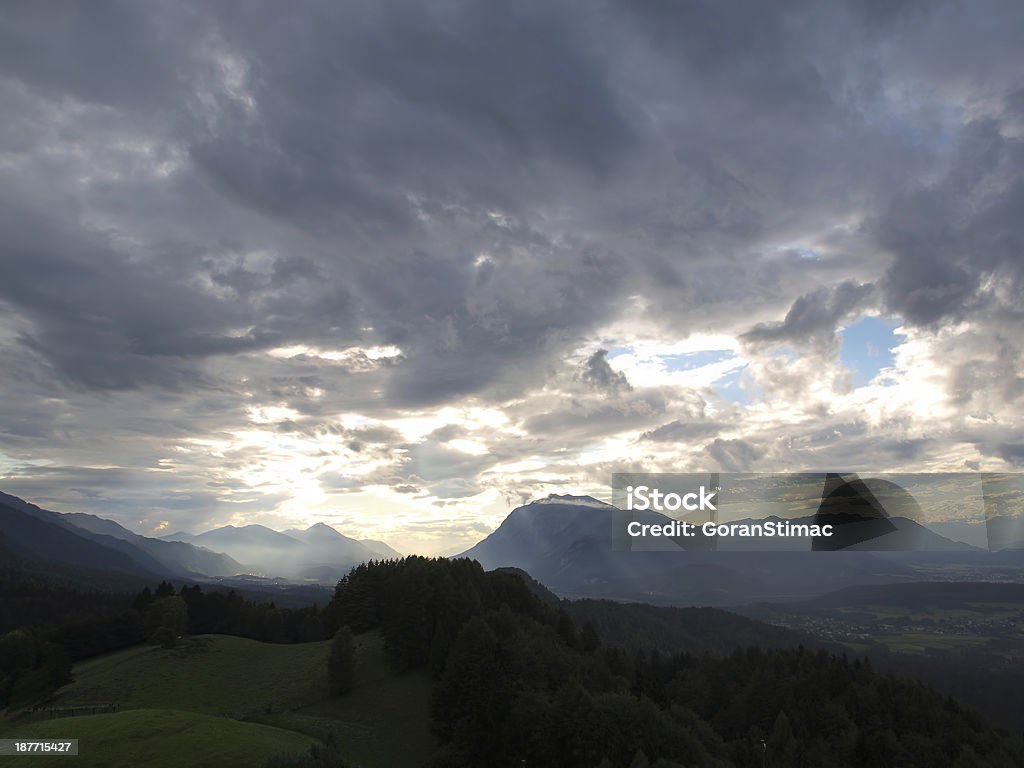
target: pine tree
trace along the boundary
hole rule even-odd
[[[341,695],[350,691],[354,685],[355,655],[353,638],[351,630],[346,626],[338,630],[331,643],[328,664],[328,676],[330,691],[335,695]]]

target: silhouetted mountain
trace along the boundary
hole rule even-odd
[[[358,563],[400,556],[387,545],[370,546],[366,543],[346,536],[325,523],[317,523],[304,530],[296,529],[280,532],[261,525],[233,526],[229,525],[196,535],[179,532],[161,537],[166,541],[183,541],[225,552],[245,564],[252,573],[267,576],[278,576],[307,581],[311,580],[333,584]]]
[[[174,544],[137,535],[113,521],[94,516],[77,513],[64,514],[47,510],[8,494],[0,494],[0,503],[11,510],[56,527],[79,539],[118,553],[120,557],[112,560],[110,568],[98,562],[88,566],[106,569],[125,570],[123,557],[134,564],[126,569],[171,578],[229,575],[239,572],[241,566],[229,558],[219,554],[202,550],[187,544]],[[36,547],[50,553],[44,559],[67,563],[71,565],[82,564],[71,546],[75,540],[60,536],[61,547],[56,549],[40,542]]]
[[[227,555],[187,543],[175,541],[166,541],[142,536],[127,530],[115,522],[92,515],[80,513],[68,513],[63,517],[78,527],[96,534],[105,534],[137,546],[163,565],[169,575],[181,574],[211,576],[230,576],[241,573],[245,570],[242,565]]]
[[[929,522],[929,529],[949,539],[962,542],[983,549],[987,549],[989,545],[986,521],[982,520],[973,520]]]
[[[239,527],[228,525],[196,535],[178,533],[160,537],[165,541],[183,541],[227,554],[245,565],[249,571],[266,575],[286,575],[285,571],[291,571],[294,561],[301,560],[301,554],[305,548],[302,542],[265,526],[253,524]]]
[[[1024,550],[1024,515],[1004,515],[990,518],[987,522],[987,529],[989,545],[993,550]]]
[[[611,598],[673,604],[728,605],[760,599],[817,594],[856,584],[883,584],[923,577],[915,572],[915,559],[928,561],[929,557],[965,558],[972,563],[987,554],[940,536],[909,519],[887,519],[888,542],[864,541],[844,551],[813,552],[810,539],[773,539],[770,544],[779,551],[763,551],[765,540],[729,538],[719,545],[700,536],[682,540],[650,540],[664,551],[619,551],[613,544],[616,508],[588,497],[552,496],[514,509],[495,532],[459,556],[476,559],[487,569],[517,566],[562,596]],[[642,523],[666,523],[669,518],[650,512],[629,514]],[[872,543],[875,548],[919,548],[928,552],[871,553]],[[815,523],[814,518],[805,518],[794,523]],[[745,520],[736,522],[754,524],[764,520]],[[846,522],[856,525],[854,517]]]
[[[359,542],[380,557],[387,559],[397,559],[403,557],[402,553],[392,547],[384,542],[378,540],[368,539],[363,539]]]
[[[123,542],[108,536],[97,536],[84,531],[79,532],[72,525],[46,519],[45,515],[31,514],[22,508],[16,508],[6,502],[9,497],[5,496],[0,502],[0,532],[3,536],[6,548],[19,557],[31,561],[51,562],[78,568],[127,574],[152,580],[160,574],[158,563],[154,569],[149,569],[135,557],[110,544]]]
[[[553,495],[517,508],[510,513],[497,530],[473,547],[458,556],[477,560],[488,570],[504,567],[522,568],[533,577],[560,594],[615,596],[637,595],[651,591],[653,580],[680,563],[678,549],[668,541],[664,545],[673,552],[634,553],[614,550],[612,546],[613,516],[618,510],[589,497]],[[664,522],[668,519],[654,513],[643,513],[649,522]],[[655,555],[666,555],[658,560]]]
[[[380,553],[370,548],[364,543],[346,536],[325,523],[317,523],[304,530],[292,529],[284,532],[307,545],[307,561],[311,564],[321,564],[356,563],[380,558]]]

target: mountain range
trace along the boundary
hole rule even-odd
[[[11,495],[0,493],[0,535],[6,551],[22,560],[77,568],[92,574],[120,574],[149,582],[162,579],[228,579],[246,575],[277,577],[332,584],[359,562],[400,557],[400,553],[381,542],[352,540],[324,523],[282,533],[257,525],[239,527],[227,526],[197,535],[180,533],[153,539],[132,532],[112,520],[81,513],[54,513]]]
[[[765,551],[763,540],[731,538],[719,545],[704,538],[652,540],[661,551],[629,551],[613,544],[613,529],[621,510],[588,497],[555,495],[515,508],[493,533],[459,556],[478,560],[485,568],[519,567],[560,595],[570,597],[600,597],[674,604],[731,605],[757,600],[818,594],[852,585],[873,585],[941,578],[943,566],[1013,569],[1024,579],[1024,561],[1014,553],[994,553],[943,537],[909,518],[887,517],[885,532],[870,541],[863,536],[861,526],[874,526],[877,521],[851,516],[842,527],[849,529],[849,547],[838,551],[814,551],[810,538],[773,540],[774,551]],[[669,523],[670,519],[654,512],[628,513],[641,523]],[[837,521],[843,516],[830,510],[821,521]],[[807,517],[792,523],[814,523],[816,518]],[[740,520],[737,524],[762,523],[766,520]]]
[[[494,532],[458,556],[476,559],[487,569],[518,567],[561,596],[606,598],[680,605],[737,605],[759,600],[806,597],[854,585],[877,585],[970,576],[976,580],[1024,581],[1024,549],[989,552],[943,536],[905,517],[874,519],[849,516],[843,526],[848,532],[841,551],[821,551],[810,538],[775,539],[769,552],[758,539],[653,539],[652,551],[632,551],[612,534],[621,510],[586,496],[554,495],[515,508]],[[129,574],[150,582],[163,578],[228,581],[333,584],[359,562],[402,557],[383,542],[350,538],[324,523],[280,532],[261,525],[227,526],[197,534],[178,532],[155,538],[136,535],[115,522],[88,514],[51,512],[9,495],[0,494],[0,537],[5,548],[18,557],[89,570]],[[1010,543],[1019,541],[1014,518],[994,524]],[[655,512],[628,513],[641,523],[666,524],[670,519]],[[844,515],[828,509],[826,517],[842,520]],[[821,522],[821,515],[789,522]],[[753,525],[765,520],[736,521]]]
[[[178,532],[159,537],[165,542],[181,542],[226,553],[240,562],[249,563],[249,572],[267,576],[279,576],[334,584],[356,564],[372,560],[399,558],[401,554],[384,543],[371,540],[361,541],[345,536],[327,524],[317,523],[303,530],[295,529],[279,532],[261,525],[226,526],[195,535],[182,532]]]
[[[162,577],[228,576],[242,572],[244,567],[226,555],[186,544],[162,541],[138,535],[109,520],[80,513],[62,514],[43,509],[13,496],[0,493],[0,530],[9,548],[21,557],[63,563],[93,570],[133,574],[149,578]]]

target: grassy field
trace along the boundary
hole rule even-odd
[[[255,718],[260,722],[309,734],[320,739],[327,739],[327,733],[333,733],[341,753],[359,765],[402,768],[423,765],[437,744],[429,729],[429,680],[423,672],[396,674],[390,669],[384,656],[382,639],[372,633],[355,637],[356,669],[354,690],[342,697],[322,699],[315,703],[290,712]]]
[[[182,709],[195,712],[241,718],[263,712],[291,709],[327,698],[325,675],[328,651],[328,642],[288,645],[268,644],[230,636],[200,636],[186,639],[180,648],[169,650],[146,645],[91,660],[75,667],[75,682],[59,691],[56,706],[97,702],[116,702],[123,708]]]
[[[191,637],[175,650],[141,646],[84,662],[74,668],[75,681],[58,692],[54,705],[118,703],[120,713],[60,719],[23,725],[0,721],[0,730],[6,738],[15,735],[79,738],[82,757],[69,759],[77,766],[260,766],[272,753],[305,751],[309,744],[333,738],[341,755],[364,768],[411,768],[422,765],[437,746],[429,730],[429,680],[421,673],[396,675],[387,665],[380,636],[372,633],[356,637],[355,688],[343,697],[329,697],[325,678],[328,642],[278,646],[224,635]],[[191,755],[192,742],[208,744],[209,762]],[[175,754],[158,760],[152,756],[166,748]],[[32,765],[49,765],[46,758],[33,758]]]
[[[189,712],[154,709],[138,709],[109,714],[50,720],[10,729],[17,737],[79,739],[78,757],[58,756],[34,756],[24,759],[25,764],[41,768],[60,765],[81,768],[220,768],[226,766],[261,766],[270,755],[305,751],[314,740],[301,734],[268,726]]]

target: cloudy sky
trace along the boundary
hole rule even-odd
[[[147,534],[256,522],[282,527],[323,520],[352,535],[380,537],[407,551],[435,552],[473,543],[522,500],[562,491],[609,497],[611,471],[1006,470],[1024,465],[1024,48],[1024,5],[1019,2],[710,2],[596,1],[371,2],[3,3],[0,22],[0,488],[58,511],[92,511]]]

